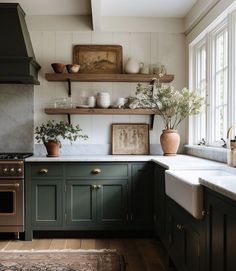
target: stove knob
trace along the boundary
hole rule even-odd
[[[11,173],[14,173],[15,171],[14,167],[13,169],[12,167],[10,170]]]
[[[17,171],[18,173],[22,173],[22,169],[20,168],[18,168]]]
[[[4,168],[2,169],[3,173],[7,173],[8,172],[8,168]]]

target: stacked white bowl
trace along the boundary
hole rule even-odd
[[[110,94],[107,92],[99,92],[97,95],[97,103],[98,107],[103,108],[107,108],[109,107],[111,103],[110,98]]]

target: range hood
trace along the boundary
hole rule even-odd
[[[0,35],[1,39],[0,46],[0,84],[12,83],[25,84],[39,84],[38,77],[38,72],[41,67],[36,61],[33,50],[29,34],[25,20],[25,14],[24,12],[18,3],[0,3]]]

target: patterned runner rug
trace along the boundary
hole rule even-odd
[[[125,265],[123,257],[116,252],[107,250],[101,251],[64,250],[56,251],[41,251],[8,251],[0,252],[0,271],[41,271],[125,271]]]

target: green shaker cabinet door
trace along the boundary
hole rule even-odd
[[[66,213],[66,224],[72,226],[93,225],[96,221],[96,183],[94,182],[78,180],[74,180],[72,181],[67,181],[66,198],[66,206],[67,204]]]
[[[145,163],[139,163],[135,164],[132,164],[132,170],[131,168],[132,173],[131,196],[131,214],[130,219],[133,225],[142,226],[143,228],[152,229],[153,223],[153,180],[152,165]]]
[[[32,223],[35,229],[39,228],[47,228],[61,226],[62,224],[62,182],[59,180],[39,180],[37,181],[32,181],[32,219]]]
[[[97,206],[98,218],[97,220],[99,224],[106,225],[119,225],[121,226],[125,224],[127,211],[127,180],[106,180],[102,181],[97,181]]]

